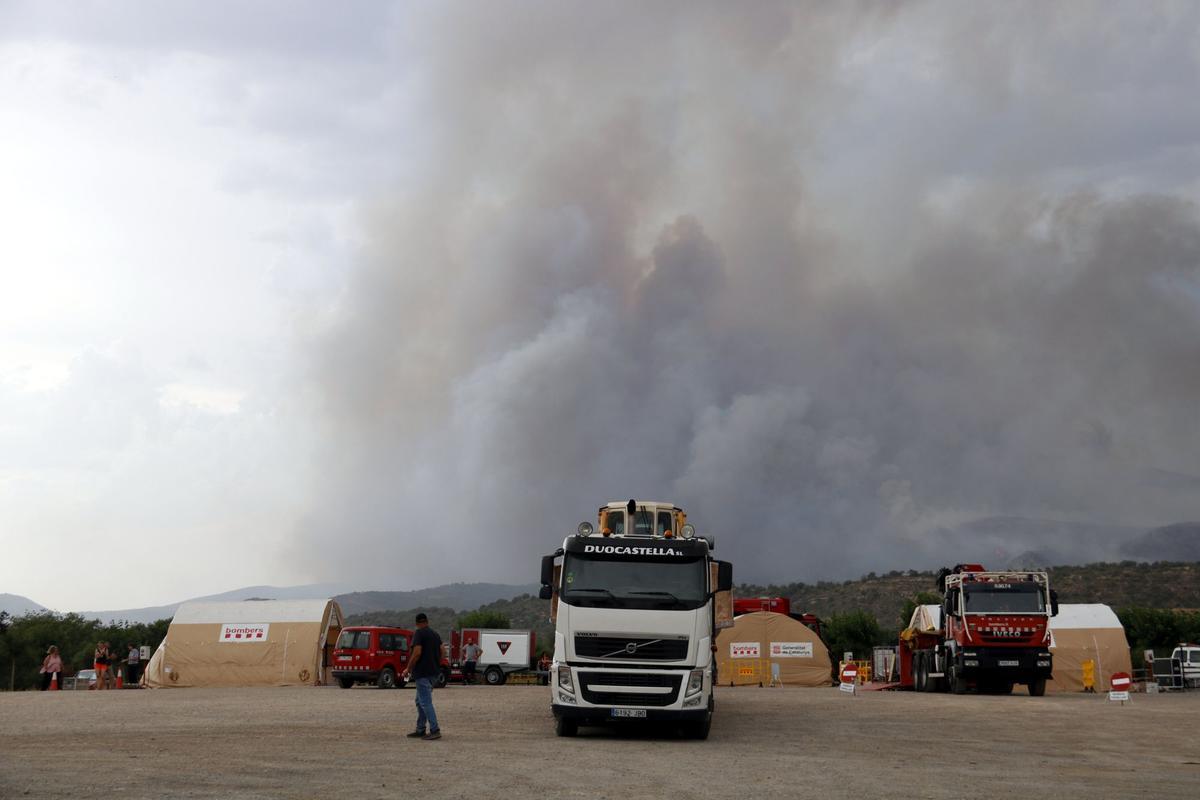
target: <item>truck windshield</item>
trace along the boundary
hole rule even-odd
[[[336,647],[339,649],[369,649],[370,645],[370,631],[356,631],[346,630],[341,633],[337,641]]]
[[[1042,587],[1032,583],[993,584],[979,583],[964,586],[966,600],[965,611],[969,613],[1029,613],[1038,614],[1045,613],[1045,595]]]
[[[563,584],[561,598],[568,604],[574,606],[688,610],[702,607],[707,601],[705,559],[699,558],[682,561],[646,561],[605,559],[568,553],[563,566]]]

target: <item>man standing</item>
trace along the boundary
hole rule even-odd
[[[420,738],[426,741],[441,739],[441,733],[432,701],[433,682],[440,673],[440,658],[442,643],[439,635],[429,628],[427,614],[419,613],[415,617],[416,629],[413,639],[413,645],[404,676],[406,680],[411,676],[415,681],[416,692],[417,720],[416,730],[406,735],[410,738]],[[427,734],[426,729],[427,722],[429,727]]]
[[[140,648],[136,645],[128,645],[126,684],[132,687],[137,687],[140,675]]]
[[[475,683],[477,662],[481,650],[475,642],[469,642],[463,649],[464,667],[463,671],[464,683]]]

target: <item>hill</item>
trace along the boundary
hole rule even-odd
[[[118,622],[147,623],[172,617],[183,602],[200,601],[237,601],[253,599],[299,600],[328,598],[349,588],[344,584],[325,583],[282,587],[262,585],[245,587],[216,594],[198,597],[160,606],[102,611],[86,611],[76,612],[86,619],[95,619],[105,622]]]
[[[538,591],[538,586],[483,583],[455,583],[411,591],[371,591],[340,594],[335,597],[347,617],[378,612],[394,613],[396,609],[407,610],[428,607],[440,607],[462,611],[472,610],[482,605],[521,594]]]
[[[1157,608],[1200,608],[1200,562],[1167,562],[1145,563],[1126,561],[1117,563],[1097,563],[1080,566],[1061,566],[1048,568],[1051,586],[1055,588],[1062,603],[1104,603],[1115,608],[1134,606]],[[900,624],[899,616],[906,600],[921,592],[935,592],[935,572],[909,571],[877,575],[871,573],[857,580],[763,586],[747,585],[737,587],[737,596],[784,596],[791,599],[793,610],[814,613],[823,618],[856,610],[869,611],[885,628],[897,628]]]
[[[35,613],[47,610],[45,607],[24,596],[7,593],[0,593],[0,611],[6,612],[13,617],[20,616],[29,613]]]

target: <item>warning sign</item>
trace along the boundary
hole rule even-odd
[[[223,624],[217,642],[239,643],[254,642],[264,642],[268,640],[269,622],[260,624]]]
[[[772,642],[770,646],[770,654],[772,658],[813,658],[813,643],[809,642]]]
[[[502,655],[506,654],[512,643],[511,641],[497,641],[497,645],[500,650]]]
[[[730,642],[730,657],[735,659],[738,658],[760,658],[760,642]]]

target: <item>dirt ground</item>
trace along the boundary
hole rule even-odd
[[[0,694],[0,798],[120,797],[357,798],[656,798],[820,797],[829,798],[1087,797],[1088,799],[1200,795],[1200,691],[1180,696],[1137,696],[1123,707],[1100,696],[969,696],[867,693],[852,697],[834,689],[720,688],[711,737],[704,742],[679,739],[669,731],[583,728],[578,739],[555,738],[544,686],[452,686],[433,695],[445,737],[433,743],[402,738],[414,726],[414,690],[317,688],[147,690]]]

